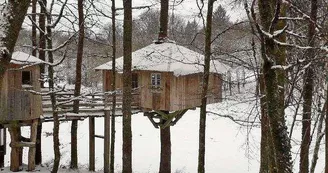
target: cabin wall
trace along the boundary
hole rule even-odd
[[[170,109],[171,111],[180,110],[188,108],[192,108],[197,107],[201,105],[202,80],[202,73],[197,73],[199,74],[193,74],[182,76],[175,77],[172,83],[171,100],[171,105]],[[208,97],[207,102],[208,104],[220,102],[222,99],[222,82],[221,75],[219,74],[215,74],[211,73],[209,77]]]
[[[136,70],[132,72],[138,74],[138,88],[139,93],[138,100],[141,110],[145,111],[156,110],[160,110],[173,111],[180,110],[197,107],[201,105],[201,93],[202,73],[186,75],[184,76],[176,76],[171,72],[144,71]],[[209,83],[208,100],[208,104],[213,103],[220,102],[222,95],[222,82],[221,75],[217,74],[210,74]],[[108,71],[103,71],[104,87],[104,91],[109,91],[111,87],[112,74],[110,70],[106,70]],[[151,73],[161,73],[161,86],[158,88],[152,88],[151,81]],[[123,75],[118,72],[116,79],[116,88],[122,89],[123,83]]]
[[[112,89],[112,78],[113,80],[112,70],[103,70],[103,90],[106,91],[111,91]],[[123,88],[123,75],[120,73],[116,73],[116,89],[122,90]]]
[[[138,74],[138,78],[140,89],[140,105],[142,109],[149,110],[169,110],[171,102],[170,103],[171,82],[173,78],[174,77],[172,72],[167,72],[145,71],[139,71]],[[153,73],[160,73],[161,75],[161,84],[159,88],[153,88],[151,84],[151,74]]]
[[[4,112],[0,117],[0,121],[26,120],[30,120],[38,118],[42,115],[42,102],[41,95],[36,95],[24,90],[22,86],[22,71],[31,71],[31,86],[27,89],[31,89],[38,92],[40,91],[40,84],[39,80],[40,76],[40,70],[39,66],[33,66],[20,70],[10,70],[6,72],[4,82],[6,86],[3,90],[7,97],[1,97],[1,102],[5,103]],[[11,65],[11,68],[17,68],[21,66],[15,65]]]

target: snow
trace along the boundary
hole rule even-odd
[[[209,113],[207,118],[206,141],[206,173],[227,172],[231,173],[250,172],[258,172],[259,164],[259,153],[260,129],[254,127],[252,131],[247,127],[238,125],[227,118],[221,118],[220,116]],[[172,153],[172,172],[191,173],[197,172],[198,147],[199,107],[195,110],[190,110],[179,120],[175,126],[171,127]],[[153,173],[158,172],[160,156],[160,146],[159,129],[154,128],[150,121],[141,113],[132,115],[133,149],[133,169],[134,173],[143,173],[148,172]],[[253,101],[239,101],[242,100],[250,100],[250,94],[255,89],[254,84],[248,84],[247,94],[242,94],[235,93],[231,96],[227,96],[224,102],[215,104],[208,105],[208,111],[215,112],[224,115],[230,115],[238,119],[248,120],[248,113],[254,106]],[[41,173],[49,172],[53,163],[53,146],[52,137],[53,123],[44,123],[42,137],[43,165],[46,167],[38,167],[37,170]],[[85,173],[88,168],[88,154],[89,150],[88,145],[89,138],[88,133],[89,120],[79,121],[78,130],[78,150],[79,162],[81,171],[75,171]],[[61,168],[68,168],[70,160],[70,136],[71,122],[61,122],[60,128],[61,156]],[[116,172],[120,172],[122,168],[122,117],[116,117],[116,125],[115,168]],[[103,139],[96,138],[96,170],[102,173],[103,161]],[[104,122],[103,118],[96,118],[95,132],[98,136],[104,134]],[[7,147],[7,154],[5,158],[5,165],[9,166],[10,147]],[[27,163],[27,158],[28,150],[24,148],[24,163]],[[29,132],[28,128],[23,128],[23,136],[28,136]],[[9,145],[10,135],[7,135],[7,146]],[[63,169],[59,172],[69,172],[69,170]],[[9,172],[7,167],[5,172]]]
[[[163,71],[168,71],[173,72],[175,76],[186,75],[194,73],[198,73],[203,72],[204,56],[196,52],[179,45],[173,42],[166,42],[161,44],[156,44],[154,43],[147,46],[132,53],[132,69],[135,70]],[[211,63],[210,71],[214,73],[224,73],[229,70],[229,67],[223,64],[216,60],[212,60]],[[116,59],[116,69],[119,73],[123,71],[123,57],[119,57],[121,58]],[[106,63],[95,68],[97,70],[108,70],[112,69],[112,61]]]
[[[7,48],[3,46],[6,44],[4,43],[3,40],[6,36],[7,30],[9,23],[8,19],[6,15],[9,15],[10,10],[9,12],[10,7],[8,3],[7,5],[2,5],[1,9],[0,10],[1,14],[0,19],[0,52],[7,51]]]
[[[215,173],[219,172],[228,173],[235,173],[246,172],[253,173],[259,171],[260,151],[260,136],[258,108],[259,103],[255,96],[255,92],[256,84],[253,77],[246,78],[246,84],[239,94],[234,87],[231,96],[224,92],[224,102],[208,105],[208,111],[213,113],[207,113],[206,134],[206,173]],[[189,173],[197,173],[198,146],[199,108],[195,110],[189,110],[180,120],[175,126],[171,127],[172,157],[172,172]],[[134,173],[158,173],[160,156],[160,146],[159,129],[154,128],[148,119],[141,113],[132,115],[132,122],[133,144],[132,148],[133,154],[133,169]],[[60,129],[61,169],[59,172],[84,173],[88,173],[88,154],[89,150],[88,143],[89,139],[88,126],[89,128],[88,120],[79,121],[78,130],[78,143],[79,171],[72,171],[67,169],[70,162],[70,136],[71,122],[61,122]],[[45,173],[50,171],[53,163],[53,146],[52,137],[53,123],[44,123],[42,137],[43,167],[38,167],[36,172]],[[122,171],[122,117],[116,117],[115,173]],[[300,125],[301,121],[297,121],[291,142],[294,168],[292,172],[298,172],[299,160],[299,147],[302,129]],[[102,172],[103,162],[103,139],[96,138],[96,169],[99,173]],[[318,163],[315,173],[324,171],[324,145],[321,145]],[[103,118],[96,118],[95,131],[96,135],[100,135],[104,134],[104,122]],[[287,123],[289,127],[295,111],[291,108],[286,108]],[[10,147],[9,147],[10,135],[7,135],[7,154],[5,158],[5,165],[9,166]],[[24,148],[24,163],[27,163],[27,158],[28,150]],[[22,131],[24,136],[29,136],[29,130],[24,128]],[[9,168],[5,168],[4,172],[9,172]],[[239,121],[240,126],[232,121]]]
[[[17,51],[12,54],[12,58],[11,63],[15,64],[24,65],[29,65],[33,64],[34,65],[43,63],[45,62],[36,57],[26,53],[19,51]]]

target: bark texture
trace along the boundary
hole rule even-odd
[[[123,55],[124,59],[123,72],[123,104],[122,108],[123,114],[123,148],[122,146],[123,152],[123,173],[132,173],[132,141],[131,118],[131,106],[132,96],[131,91],[132,75],[131,71],[132,59],[132,0],[123,0],[124,11],[123,34]]]
[[[211,39],[212,27],[213,5],[215,1],[216,0],[209,0],[208,3],[208,8],[206,20],[205,37],[205,53],[204,66],[203,81],[202,85],[201,102],[200,113],[199,134],[199,141],[198,160],[198,173],[205,173],[205,148],[206,128],[206,112],[207,96],[209,77],[210,64],[211,56]]]
[[[114,94],[113,97],[112,104],[111,129],[110,156],[110,172],[114,173],[115,157],[115,138],[116,130],[115,126],[116,120],[115,122],[116,103],[116,94]],[[116,9],[115,0],[112,0],[112,69],[116,69],[116,20],[115,16],[116,14]],[[116,87],[116,71],[114,70],[112,70],[112,74],[113,78],[112,83],[112,91],[115,91]]]
[[[273,160],[269,158],[270,162],[269,172],[284,173],[291,173],[292,171],[291,151],[290,140],[288,136],[288,133],[284,115],[284,96],[285,72],[281,69],[272,69],[272,65],[285,65],[286,57],[286,48],[276,45],[273,40],[262,35],[261,38],[261,47],[263,63],[263,70],[266,92],[266,107],[270,128],[269,132],[273,147],[270,147],[273,151]],[[278,21],[278,16],[285,16],[286,11],[286,7],[282,4],[281,0],[258,0],[258,6],[260,17],[261,29],[269,33],[272,33],[277,30],[281,29],[285,26],[285,22]],[[285,34],[281,34],[277,39],[283,42],[286,40]]]
[[[161,0],[161,4],[160,17],[160,28],[159,39],[162,39],[167,37],[168,35],[168,14],[169,0]]]
[[[304,90],[303,100],[304,100],[303,106],[302,129],[302,139],[300,155],[300,173],[308,173],[309,171],[309,149],[311,141],[311,125],[312,105],[313,101],[312,99],[313,95],[314,83],[314,65],[312,64],[305,70],[303,90]],[[308,25],[308,45],[313,47],[315,43],[315,30],[316,26],[314,22],[316,21],[317,17],[317,0],[311,0],[311,15],[310,13],[311,20]],[[306,56],[305,58],[309,61],[310,61],[315,58],[315,51],[313,50],[307,50],[305,54]]]
[[[82,72],[82,62],[83,56],[84,36],[84,20],[83,7],[84,1],[82,0],[78,0],[78,14],[79,34],[78,43],[76,61],[76,71],[75,82],[74,97],[78,97],[79,96],[81,92]],[[71,161],[70,168],[73,169],[78,169],[78,159],[77,142],[77,138],[78,120],[73,120],[71,126]],[[73,112],[78,114],[79,112],[79,100],[74,100],[73,107]]]
[[[170,126],[164,128],[160,128],[160,137],[161,147],[160,160],[160,164],[159,173],[171,173],[171,139]],[[167,110],[165,113],[169,113]]]

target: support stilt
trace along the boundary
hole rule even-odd
[[[89,120],[89,171],[95,171],[95,119],[94,117],[90,117]]]
[[[110,161],[110,129],[110,110],[108,109],[109,110],[105,110],[104,125],[104,173],[109,173]]]
[[[4,157],[6,153],[6,130],[1,124],[0,126],[0,168],[3,168],[4,166]]]
[[[34,119],[32,124],[30,128],[31,128],[30,139],[31,143],[34,143],[34,147],[29,147],[28,160],[28,171],[32,171],[35,170],[35,157],[36,149],[35,147],[37,135],[38,121],[38,119]]]
[[[144,116],[147,116],[155,128],[159,128],[159,127],[163,129],[164,128],[175,125],[182,117],[188,110],[189,109],[183,109],[185,110],[174,111],[176,112],[169,113],[165,111],[156,110],[155,112],[146,112],[145,111]],[[157,122],[153,119],[157,119],[160,121],[158,122]]]
[[[11,148],[10,165],[10,170],[13,172],[17,172],[19,171],[20,163],[19,165],[20,158],[19,160],[20,147],[17,147],[15,144],[19,143],[20,136],[19,131],[20,127],[16,124],[15,124],[10,127],[9,126],[9,131],[11,138],[11,145],[10,143]]]

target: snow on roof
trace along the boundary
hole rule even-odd
[[[17,51],[12,54],[12,58],[11,63],[15,64],[24,65],[34,65],[42,63],[43,63],[45,62],[36,57],[26,53],[19,51]]]
[[[132,53],[132,70],[138,70],[161,71],[168,71],[173,72],[175,76],[177,76],[203,72],[204,55],[198,53],[182,46],[180,46],[173,42],[163,42],[165,43],[157,44],[154,43],[147,46]],[[229,68],[228,66],[216,60],[211,60],[210,72],[217,73],[225,73]],[[94,68],[97,70],[112,70],[112,63],[111,61]],[[116,69],[119,73],[123,71],[123,57],[121,57],[116,59]]]

